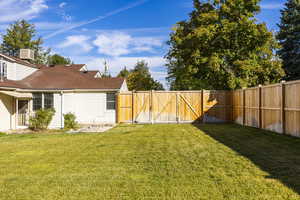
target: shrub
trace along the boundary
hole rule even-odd
[[[41,109],[36,111],[34,116],[29,118],[29,128],[33,130],[42,130],[47,129],[52,120],[53,117],[55,113],[55,110],[53,109]]]
[[[76,116],[72,113],[66,113],[68,114],[64,114],[64,128],[68,130],[73,129],[78,129],[79,127],[79,126],[76,120]]]

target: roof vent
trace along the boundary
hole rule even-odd
[[[20,53],[19,55],[20,59],[27,60],[34,60],[34,50],[28,49],[20,49]]]

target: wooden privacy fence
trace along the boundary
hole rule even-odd
[[[118,123],[188,123],[197,121],[200,122],[234,122],[246,126],[250,126],[290,135],[300,137],[300,81],[294,81],[277,84],[257,87],[232,91],[210,91],[206,90],[196,91],[155,91],[137,92],[119,93],[117,96],[117,119]]]
[[[285,82],[278,84],[263,86],[252,88],[240,90],[233,91],[233,120],[234,122],[242,125],[260,128],[276,132],[290,135],[300,137],[300,81],[294,81],[292,82]]]
[[[155,91],[137,92],[119,93],[117,99],[117,119],[118,123],[188,123],[197,121],[202,122],[228,122],[232,121],[232,101],[231,92],[225,91],[209,91],[203,90],[201,91],[182,91],[178,92],[174,91]]]

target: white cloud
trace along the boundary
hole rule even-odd
[[[162,57],[157,56],[153,56],[151,57],[119,57],[107,58],[85,57],[79,58],[80,63],[86,63],[88,67],[89,70],[98,70],[103,71],[104,69],[104,64],[102,64],[106,61],[109,67],[110,73],[114,76],[116,76],[125,65],[127,69],[133,69],[133,68],[137,62],[143,60],[147,62],[150,69],[151,74],[155,80],[158,80],[167,88],[166,80],[167,74],[164,67],[166,63],[166,60]],[[161,68],[162,71],[156,71],[152,70],[155,68]]]
[[[70,25],[70,23],[66,22],[35,22],[35,25],[38,30],[54,30],[65,27],[66,26]]]
[[[264,3],[260,5],[261,7],[261,9],[266,9],[270,10],[279,9],[283,8],[284,4],[283,6],[283,2],[282,4],[278,3]]]
[[[91,70],[98,70],[103,71],[104,69],[104,62],[106,61],[109,67],[109,70],[112,75],[115,76],[126,66],[127,69],[133,69],[133,68],[137,62],[138,61],[144,60],[147,62],[150,69],[151,74],[155,80],[159,80],[167,88],[166,78],[167,76],[166,67],[165,69],[166,60],[162,57],[158,56],[140,57],[139,56],[133,57],[111,57],[111,58],[88,56],[83,56],[79,55],[77,56],[73,56],[75,57],[70,56],[75,63],[87,64],[88,69]]]
[[[152,56],[146,57],[148,56],[142,57],[137,56],[135,57],[115,57],[107,58],[103,57],[85,56],[75,56],[74,59],[75,63],[82,63],[87,64],[89,70],[103,70],[103,64],[106,60],[110,68],[110,71],[116,75],[125,65],[128,69],[132,69],[138,61],[145,60],[148,64],[150,70],[154,68],[162,67],[166,64],[166,60],[162,57],[158,56]]]
[[[91,44],[90,46],[89,40],[90,38],[84,35],[71,35],[73,36],[68,36],[64,42],[59,45],[58,44],[58,48],[64,48],[71,47],[75,46],[80,47],[83,52],[88,52],[93,48]]]
[[[143,4],[147,2],[149,0],[141,0],[137,1],[124,7],[117,9],[105,14],[106,15],[102,15],[90,20],[74,24],[61,29],[54,32],[44,37],[46,39],[50,38],[65,32],[81,27],[85,25],[86,25],[99,21],[103,20],[107,18],[115,15],[133,8]]]
[[[21,19],[28,19],[26,20],[32,19],[36,17],[44,10],[48,8],[46,4],[45,0],[7,0],[0,2],[0,23],[5,23],[10,22]]]
[[[162,41],[160,39],[152,37],[132,37],[131,35],[121,32],[113,32],[109,33],[106,33],[98,34],[96,40],[94,40],[93,44],[98,47],[98,53],[110,56],[116,56],[127,55],[132,53],[141,52],[154,52],[154,48],[162,45]]]
[[[63,2],[58,5],[60,6],[58,7],[63,8],[68,4],[66,2]]]

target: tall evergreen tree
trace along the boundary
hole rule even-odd
[[[2,37],[3,41],[0,47],[1,52],[12,56],[18,57],[20,48],[21,49],[31,49],[35,51],[35,59],[33,62],[41,64],[45,64],[47,61],[47,57],[50,51],[51,50],[45,51],[43,50],[42,46],[43,42],[41,37],[36,37],[36,30],[34,25],[29,23],[25,20],[20,20],[10,25],[10,26],[6,31],[6,32]]]
[[[285,70],[286,74],[286,79],[291,80],[300,79],[300,0],[288,0],[285,5],[285,8],[281,12],[282,16],[281,17],[281,23],[279,24],[280,30],[277,36],[279,40],[282,47],[278,52],[279,55],[283,61],[283,66]]]
[[[109,69],[109,67],[106,61],[104,61],[104,72],[102,73],[102,77],[105,78],[110,78],[111,76]]]
[[[258,4],[260,0],[194,0],[194,11],[192,11],[188,20],[177,23],[169,41],[170,49],[166,57],[168,60],[168,79],[172,89],[178,90],[187,89],[231,89],[254,86],[260,84],[265,84],[278,82],[284,73],[281,67],[281,63],[273,53],[278,48],[278,44],[275,39],[272,33],[268,31],[265,24],[256,23],[255,16],[260,10]]]

